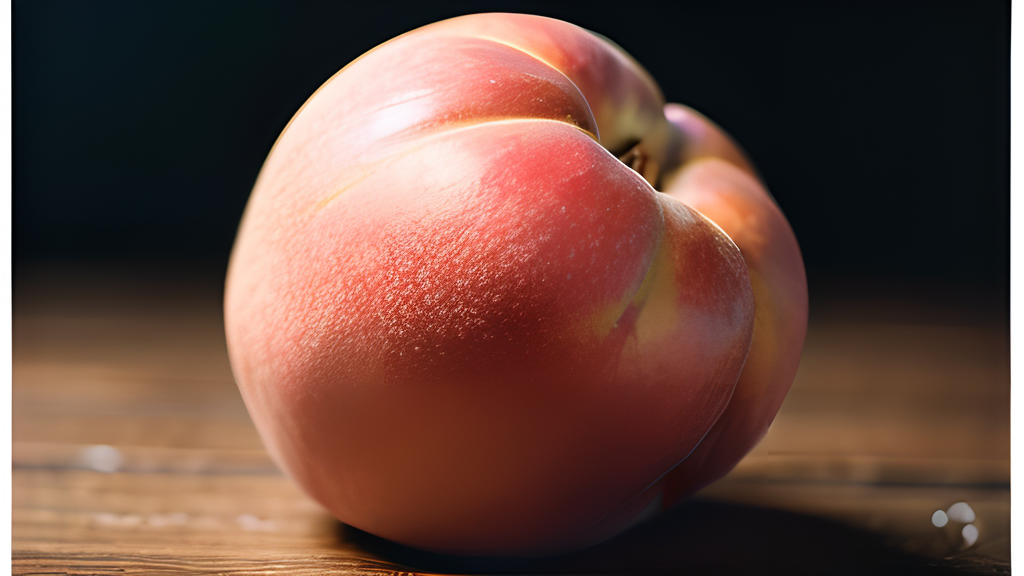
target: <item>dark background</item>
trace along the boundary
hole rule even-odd
[[[464,13],[487,11],[530,12],[568,20],[614,39],[650,70],[669,99],[691,105],[722,125],[746,148],[792,223],[804,252],[813,296],[830,291],[906,287],[928,291],[954,290],[1002,310],[1008,297],[1009,161],[1009,1],[689,2],[667,10],[640,1],[594,6],[531,2],[453,2],[436,5],[385,2],[69,2],[17,0],[14,4],[13,210],[15,274],[26,265],[57,262],[189,262],[222,272],[250,189],[275,138],[304,100],[338,69],[373,46],[423,24]]]

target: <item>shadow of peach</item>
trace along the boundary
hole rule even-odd
[[[903,552],[886,543],[885,536],[817,517],[763,508],[698,499],[694,499],[607,542],[579,552],[549,558],[487,558],[450,556],[426,552],[397,544],[339,523],[339,537],[381,560],[415,571],[456,573],[611,574],[748,574],[829,575],[1009,574],[1009,567],[963,558],[927,558]]]

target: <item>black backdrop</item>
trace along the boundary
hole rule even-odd
[[[420,25],[451,16],[480,11],[529,12],[566,19],[614,39],[649,69],[670,100],[690,104],[724,126],[749,152],[792,223],[803,248],[812,288],[825,279],[932,285],[972,284],[1002,296],[1008,284],[1009,174],[1009,1],[680,2],[668,10],[641,1],[586,5],[528,2],[468,2],[401,4],[393,2],[279,2],[89,1],[17,0],[14,5],[14,202],[14,266],[40,262],[178,260],[225,263],[248,193],[275,138],[307,96],[344,64],[381,42]]]

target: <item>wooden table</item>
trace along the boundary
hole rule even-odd
[[[1009,573],[1009,333],[1004,317],[962,306],[949,313],[947,301],[888,294],[812,301],[812,321],[800,373],[769,435],[732,474],[679,508],[604,545],[572,555],[544,560],[471,559],[444,557],[404,548],[341,524],[305,496],[277,470],[264,451],[233,383],[222,333],[220,272],[183,266],[78,266],[19,268],[15,277],[13,400],[12,550],[14,574],[215,573],[294,573],[391,574],[405,572],[909,574],[922,573],[989,574]],[[960,521],[935,528],[931,514],[963,500],[976,512],[977,542],[966,548]]]

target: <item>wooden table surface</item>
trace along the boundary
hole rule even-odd
[[[15,271],[13,374],[12,552],[14,574],[231,573],[341,574],[456,573],[993,574],[1009,574],[1009,331],[1005,320],[982,305],[949,308],[949,300],[886,293],[812,302],[812,323],[798,378],[768,436],[732,474],[684,505],[601,546],[567,556],[539,560],[471,559],[440,556],[401,547],[340,524],[281,475],[263,449],[231,377],[222,329],[219,272],[180,265],[130,266],[77,265],[26,268]],[[931,515],[958,502],[967,502],[976,514],[977,541],[967,547],[959,521],[935,528]]]

